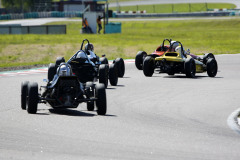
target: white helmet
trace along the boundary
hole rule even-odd
[[[71,76],[72,75],[72,71],[71,66],[65,63],[61,63],[60,66],[59,65],[57,72],[59,77],[60,76]]]
[[[182,50],[181,46],[177,46],[175,49],[175,51],[179,53],[180,54],[181,54],[181,50]]]
[[[87,59],[87,55],[81,50],[82,51],[79,51],[76,57],[77,58],[83,59]]]
[[[179,46],[179,43],[175,41],[171,41],[171,42],[172,49],[176,50],[174,49]]]

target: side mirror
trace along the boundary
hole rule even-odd
[[[190,49],[187,49],[187,54],[190,55]]]

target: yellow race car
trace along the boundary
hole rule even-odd
[[[206,54],[202,57],[197,56],[193,54],[190,54],[190,50],[185,51],[181,42],[177,41],[171,41],[173,40],[169,41],[170,45],[169,49],[162,55],[160,56],[152,55],[148,55],[145,59],[144,57],[143,66],[143,71],[145,76],[150,77],[152,76],[155,70],[157,70],[161,73],[166,73],[169,75],[174,75],[175,73],[186,74],[186,76],[190,78],[194,78],[196,73],[200,73],[207,72],[208,76],[211,77],[215,77],[217,73],[218,69],[217,61],[212,53],[208,53]]]

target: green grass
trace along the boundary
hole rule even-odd
[[[190,4],[186,3],[181,3],[179,4],[163,4],[145,5],[126,6],[120,8],[121,11],[141,11],[146,10],[147,13],[170,13],[175,12],[173,13],[180,12],[193,12],[206,11],[209,9],[221,9],[225,8],[230,9],[236,8],[236,5],[229,3],[194,3]],[[118,10],[117,9],[116,7],[111,7],[110,9],[114,11]]]
[[[63,56],[67,59],[71,57],[80,47],[82,40],[86,38],[92,43],[94,44],[96,54],[100,56],[105,53],[109,60],[117,57],[130,58],[135,58],[137,51],[144,50],[148,53],[153,52],[162,42],[163,38],[172,38],[170,39],[181,41],[185,49],[189,48],[191,49],[191,53],[198,54],[209,52],[216,54],[232,54],[239,53],[240,35],[239,29],[240,27],[240,18],[233,18],[235,19],[209,20],[185,20],[163,21],[151,21],[129,22],[122,22],[122,34],[104,34],[98,35],[80,34],[81,22],[66,22],[50,23],[53,24],[67,24],[67,35],[0,35],[0,67],[8,67],[22,65],[47,64],[55,61],[56,57]]]

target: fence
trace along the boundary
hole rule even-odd
[[[66,34],[66,25],[51,25],[33,26],[23,26],[15,24],[16,25],[0,25],[0,34]]]
[[[76,11],[68,12],[62,12],[55,11],[51,12],[32,12],[28,13],[14,14],[8,14],[0,15],[0,20],[5,20],[20,19],[37,18],[41,18],[58,17],[82,17],[82,12],[74,12]]]

